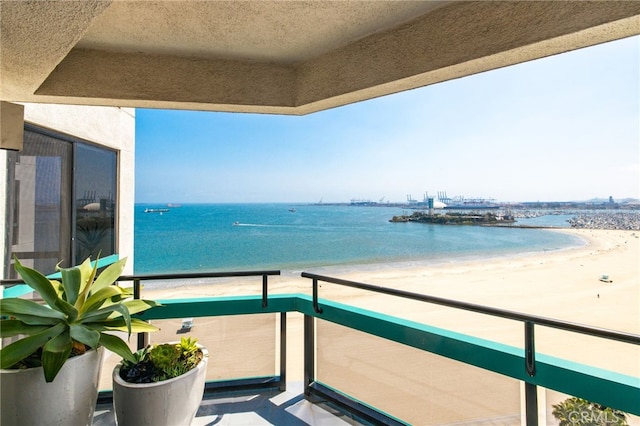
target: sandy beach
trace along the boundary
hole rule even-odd
[[[580,229],[556,231],[576,234],[587,242],[584,246],[556,251],[468,261],[458,261],[428,266],[378,265],[357,271],[344,271],[338,275],[324,269],[323,274],[351,280],[484,305],[606,328],[640,334],[640,232]],[[492,321],[503,328],[509,321],[492,319],[479,314],[465,313],[449,308],[430,305],[328,284],[321,284],[320,297],[467,333],[517,346],[521,345],[521,326],[515,322],[515,338],[503,333],[496,337],[489,325]],[[226,284],[204,285],[185,285],[178,288],[144,289],[143,297],[158,300],[162,299],[249,294],[260,294],[260,277],[240,279],[227,279]],[[269,293],[310,293],[311,281],[292,274],[269,277]],[[637,362],[621,363],[615,360],[610,367],[632,375],[640,376],[640,366]],[[544,329],[539,329],[538,351],[545,352]],[[612,282],[606,283],[599,279],[606,274]]]
[[[552,232],[568,232],[585,240],[584,246],[562,250],[469,261],[459,261],[434,265],[377,265],[359,270],[341,270],[339,275],[323,269],[323,274],[340,278],[490,306],[606,328],[640,334],[640,231],[565,229]],[[427,324],[521,347],[523,338],[523,328],[521,323],[381,295],[369,294],[363,291],[322,283],[320,297],[421,322]],[[634,376],[640,378],[640,347],[536,327],[536,351]],[[227,280],[224,284],[206,285],[185,285],[178,288],[144,289],[144,297],[155,300],[192,297],[260,294],[261,278]],[[288,317],[287,368],[288,380],[302,381],[302,315],[291,313]],[[281,276],[269,278],[269,293],[311,293],[311,281],[300,277],[298,273],[285,273]],[[221,343],[214,335],[227,329],[219,324],[214,329],[207,329],[207,319],[196,319],[193,333],[204,343],[212,346],[213,358],[225,358],[215,350]],[[257,362],[258,354],[243,347],[247,340],[238,343],[238,353],[231,355],[231,360],[240,366]],[[154,341],[176,339],[179,322],[164,323],[162,331],[153,336]],[[265,326],[269,337],[273,326],[273,318],[269,318]],[[272,354],[260,364],[276,365]],[[358,346],[359,353],[377,349]],[[608,275],[610,282],[601,282],[602,275]],[[354,381],[344,376],[345,386]],[[343,331],[335,330],[337,337]]]

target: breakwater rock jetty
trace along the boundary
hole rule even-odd
[[[572,228],[597,229],[620,230],[640,230],[640,211],[627,211],[613,212],[612,211],[599,213],[590,213],[578,214],[568,221]]]
[[[512,223],[515,221],[512,215],[504,214],[502,215],[490,212],[482,213],[445,213],[431,214],[424,212],[415,212],[410,215],[393,216],[390,222],[414,222],[431,224],[454,225],[502,225]]]

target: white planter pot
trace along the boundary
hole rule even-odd
[[[208,353],[205,348],[199,347],[203,352],[203,360],[193,369],[181,376],[161,382],[138,384],[125,382],[120,376],[120,364],[113,370],[113,401],[117,424],[121,426],[158,426],[165,425],[169,426],[190,425],[195,416],[203,396],[208,358]]]
[[[100,348],[69,359],[51,383],[46,383],[42,367],[19,370],[0,370],[0,425],[43,425],[86,426],[92,423],[96,403],[102,358],[104,350]]]

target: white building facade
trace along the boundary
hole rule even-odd
[[[69,266],[79,263],[86,258],[106,257],[112,255],[130,258],[125,273],[133,273],[135,109],[130,108],[37,104],[5,104],[2,111],[18,111],[23,110],[23,114],[3,114],[3,141],[16,136],[14,130],[22,126],[22,141],[11,149],[0,149],[0,161],[6,165],[6,172],[0,180],[0,191],[3,195],[0,204],[1,241],[4,248],[0,271],[1,278],[14,278],[13,264],[15,255],[22,262],[47,274],[55,272],[55,265]]]

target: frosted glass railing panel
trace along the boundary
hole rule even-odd
[[[279,327],[279,314],[255,314],[213,317],[201,317],[193,318],[193,324],[190,330],[182,328],[183,321],[188,318],[180,319],[155,320],[151,323],[159,327],[161,331],[150,334],[150,343],[156,343],[171,341],[178,341],[182,337],[194,337],[208,350],[210,359],[208,365],[207,380],[226,380],[278,375],[276,368],[279,344],[277,340]]]
[[[614,372],[640,378],[640,346],[608,339],[554,329],[543,326],[535,326],[536,350],[537,354],[543,354]],[[636,333],[639,331],[627,330]]]
[[[193,318],[193,325],[190,330],[182,328],[183,319],[152,320],[152,324],[157,326],[162,330],[150,334],[150,344],[174,341],[179,341],[181,337],[195,337],[209,352],[210,357],[206,377],[208,381],[241,379],[255,377],[276,376],[280,373],[276,368],[279,361],[279,314],[256,314],[252,315],[243,315]],[[104,356],[99,390],[112,390],[112,369],[121,361],[120,357],[107,351]],[[132,334],[129,345],[135,352],[137,342],[137,334]]]
[[[524,343],[524,326],[522,322],[505,319],[484,314],[425,302],[369,292],[328,283],[322,282],[321,297],[364,309],[432,326],[512,346],[522,347]]]
[[[519,381],[462,363],[325,321],[319,319],[316,323],[316,380],[328,386],[405,422],[418,425],[437,424],[519,424],[521,417],[521,386]]]
[[[261,294],[262,288],[262,276],[251,276],[249,277],[239,277],[217,278],[208,277],[202,278],[186,278],[151,280],[147,280],[141,281],[141,294],[143,299],[156,300],[179,299],[187,298],[210,297],[232,296],[240,294],[245,295],[257,295]],[[127,282],[127,287],[132,285]]]

